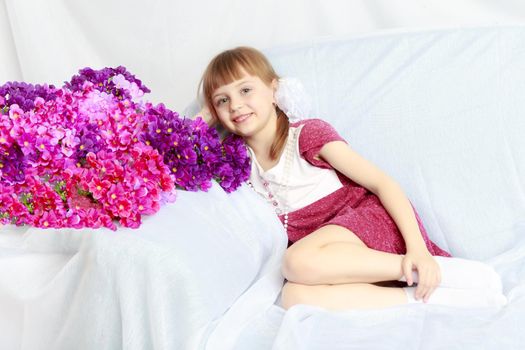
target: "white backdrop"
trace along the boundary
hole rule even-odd
[[[525,23],[525,3],[520,0],[290,0],[241,1],[237,0],[196,0],[192,1],[170,0],[143,1],[135,0],[0,0],[0,84],[12,80],[22,80],[35,83],[51,83],[60,85],[84,66],[98,67],[124,65],[153,91],[146,99],[156,102],[163,102],[173,110],[182,111],[194,97],[201,74],[210,58],[221,50],[243,44],[263,49],[287,44],[304,42],[315,37],[369,32],[397,28],[420,28],[493,24]]]

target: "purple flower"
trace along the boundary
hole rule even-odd
[[[139,139],[150,145],[162,155],[175,180],[176,185],[183,189],[193,191],[202,190],[206,191],[210,186],[217,163],[223,160],[223,150],[216,130],[210,127],[200,118],[193,120],[182,118],[175,112],[170,111],[162,104],[155,106],[148,105],[145,112],[148,121]]]
[[[33,134],[24,132],[25,133],[21,134],[17,141],[22,151],[26,156],[34,153],[35,149],[34,144],[35,146],[35,138]]]
[[[0,150],[1,151],[0,156],[0,180],[9,184],[20,183],[24,181],[25,177],[25,169],[27,165],[27,162],[22,151],[18,145],[15,142],[12,146],[4,150]]]
[[[22,82],[8,82],[0,87],[0,110],[7,111],[11,105],[16,104],[24,111],[29,111],[35,108],[35,100],[39,97],[46,101],[54,100],[57,96],[58,89],[57,89],[52,85],[43,84],[45,85],[34,85]]]
[[[227,192],[231,192],[238,188],[242,183],[248,179],[250,174],[251,164],[244,142],[239,136],[231,135],[224,139],[222,144],[224,149],[224,153],[220,163],[219,161],[214,173],[220,184]]]
[[[97,90],[111,94],[121,99],[128,99],[133,100],[133,97],[142,94],[151,92],[142,82],[129,72],[122,66],[115,68],[111,68],[107,67],[100,70],[94,70],[91,68],[87,67],[80,70],[78,75],[73,76],[70,82],[65,82],[65,87],[74,92],[83,90],[84,83],[87,81],[93,84]],[[117,77],[117,85],[112,79],[117,76],[122,76],[129,85],[123,83],[123,79]]]
[[[88,153],[91,152],[95,154],[99,152],[102,148],[102,142],[100,141],[99,130],[98,125],[88,124],[81,130],[78,136],[79,140],[73,157],[78,161],[84,160]]]

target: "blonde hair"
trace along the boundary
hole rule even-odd
[[[217,88],[242,78],[243,70],[250,75],[259,77],[263,82],[269,86],[272,84],[273,79],[279,80],[279,76],[275,72],[268,60],[262,53],[255,49],[250,47],[239,47],[222,52],[214,57],[208,65],[203,75],[199,85],[199,92],[201,87],[203,92],[205,102],[214,118],[218,117],[214,106],[212,102],[212,94]],[[289,120],[285,113],[276,106],[277,117],[277,132],[270,148],[269,155],[271,159],[275,160],[282,151],[288,134],[289,126]]]

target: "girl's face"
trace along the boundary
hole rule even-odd
[[[243,76],[239,79],[218,88],[212,93],[212,102],[218,118],[225,128],[232,132],[245,138],[249,138],[256,135],[264,130],[271,130],[270,122],[276,120],[277,116],[274,104],[274,93],[277,87],[277,82],[275,79],[270,86],[266,85],[259,77],[249,75],[243,71]]]

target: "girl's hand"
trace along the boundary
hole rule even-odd
[[[200,116],[209,126],[213,126],[216,122],[216,120],[212,115],[207,106],[206,105],[191,119],[195,119]]]
[[[430,296],[441,282],[441,276],[440,267],[429,252],[407,252],[403,259],[402,264],[403,271],[408,285],[411,286],[413,283],[412,271],[417,269],[418,275],[418,283],[415,294],[415,299],[418,300],[423,298],[423,302],[427,302]]]

